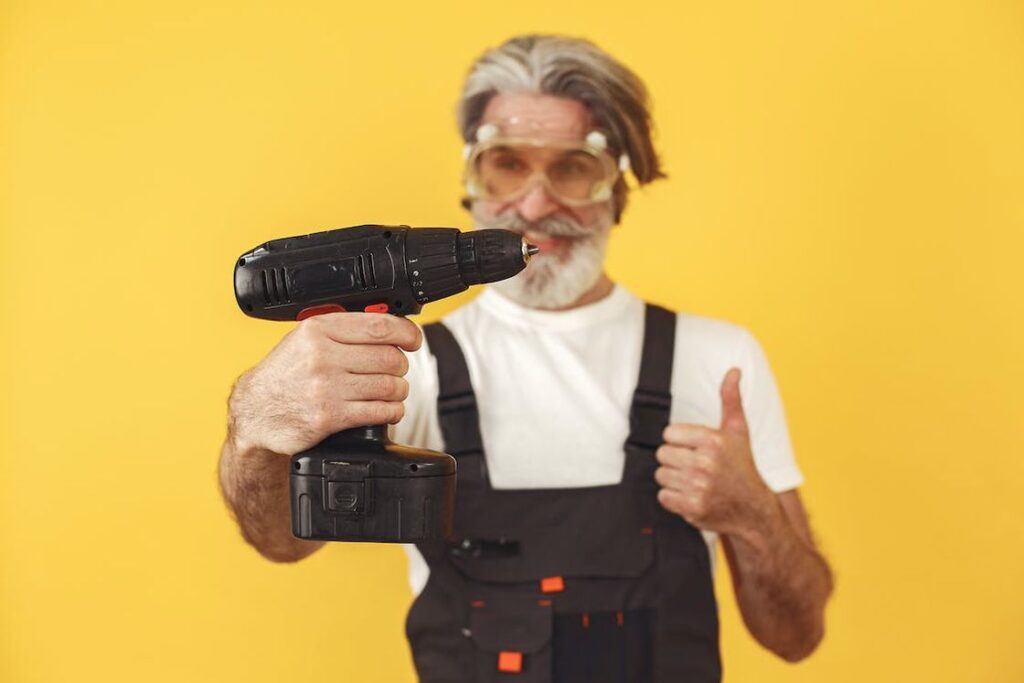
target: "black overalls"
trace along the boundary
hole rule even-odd
[[[417,546],[430,567],[429,580],[408,614],[406,628],[420,680],[424,683],[509,681],[523,683],[702,683],[720,681],[718,621],[707,546],[698,530],[657,504],[654,455],[670,417],[670,387],[676,315],[659,307],[647,305],[640,377],[631,408],[623,477],[619,484],[584,488],[495,490],[490,485],[480,431],[477,406],[464,357],[449,330],[438,322],[423,328],[439,371],[439,417],[446,448],[458,461],[455,544],[422,543]]]

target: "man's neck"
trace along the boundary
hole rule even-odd
[[[553,308],[546,308],[542,310],[565,311],[575,309],[598,301],[604,298],[610,294],[614,287],[614,283],[603,271],[596,283],[576,300],[571,303],[564,306]]]

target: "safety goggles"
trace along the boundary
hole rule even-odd
[[[539,183],[559,202],[574,208],[610,200],[615,182],[629,167],[629,158],[624,154],[616,161],[607,150],[607,138],[601,131],[592,131],[582,140],[565,140],[503,134],[496,124],[487,123],[478,129],[476,143],[467,146],[464,180],[469,198],[507,202],[518,199]]]

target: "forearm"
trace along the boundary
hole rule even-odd
[[[240,447],[230,435],[223,445],[219,467],[219,478],[223,495],[238,522],[243,537],[265,557],[276,562],[287,562],[300,560],[320,548],[324,543],[297,539],[291,534],[288,483],[289,460],[286,456],[261,449]]]
[[[762,645],[788,661],[795,662],[811,654],[824,636],[824,608],[832,589],[832,577],[828,564],[808,539],[803,538],[774,496],[770,497],[756,527],[723,537],[724,547],[733,576],[733,583],[741,613],[748,630]]]

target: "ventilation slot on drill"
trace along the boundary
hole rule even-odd
[[[362,256],[361,255],[354,260],[354,274],[356,286],[363,290],[367,289],[365,268]]]
[[[286,302],[291,302],[290,292],[289,294],[285,267],[284,269],[283,267],[278,270],[274,271],[279,274],[281,287],[281,291]]]
[[[290,302],[290,294],[288,290],[287,283],[286,273],[284,268],[274,268],[261,270],[264,302],[267,305],[279,305]]]
[[[371,252],[370,254],[360,254],[356,261],[356,266],[359,277],[359,283],[364,289],[371,288],[376,288],[377,285],[375,277],[373,262],[373,256]]]

